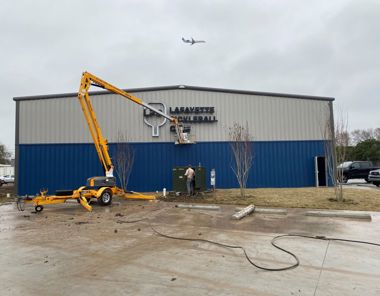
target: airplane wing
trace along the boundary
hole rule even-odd
[[[194,40],[194,39],[192,36],[191,39],[186,39],[183,37],[182,36],[182,41],[185,43],[189,43],[190,45],[194,45],[196,43],[206,43],[206,41],[202,40]]]

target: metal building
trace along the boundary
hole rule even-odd
[[[128,187],[136,191],[153,191],[172,188],[172,167],[190,165],[205,167],[208,175],[211,169],[215,169],[217,177],[216,188],[230,188],[239,187],[231,168],[231,153],[229,145],[228,130],[235,122],[242,124],[248,123],[253,139],[254,162],[249,177],[247,187],[303,187],[316,185],[315,157],[324,155],[323,129],[327,121],[333,121],[332,108],[334,98],[285,94],[257,92],[178,85],[173,86],[133,89],[127,91],[171,115],[176,116],[187,125],[191,126],[191,135],[196,139],[196,144],[188,145],[174,145],[175,137],[168,122],[151,114],[137,105],[119,96],[105,92],[92,92],[91,96],[100,126],[110,145],[111,158],[120,134],[126,135],[135,152],[135,160]],[[88,177],[103,174],[95,149],[78,101],[76,93],[68,94],[22,97],[13,98],[16,102],[16,178],[18,194],[35,194],[42,188],[47,188],[51,193],[58,189],[72,189],[83,185]]]

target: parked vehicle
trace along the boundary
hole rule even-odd
[[[380,168],[378,167],[374,167],[371,161],[349,161],[341,164],[337,167],[338,171],[338,176],[339,174],[340,176],[339,172],[343,170],[343,174],[341,180],[339,180],[340,182],[345,183],[350,179],[363,179],[367,182],[369,181],[368,176],[370,172],[370,171],[375,170]]]
[[[4,176],[0,176],[0,186],[4,185],[2,184],[14,183],[14,175],[6,175]]]
[[[380,169],[376,169],[378,170],[373,170],[369,172],[368,178],[369,182],[371,182],[378,187],[380,187]]]

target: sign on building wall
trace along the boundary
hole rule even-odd
[[[215,115],[215,107],[170,107],[169,110],[170,114],[177,117],[179,122],[190,123],[208,123],[217,122],[217,119]]]
[[[215,107],[207,106],[177,106],[175,107],[169,107],[169,114],[172,116],[177,118],[179,123],[199,123],[201,124],[214,123],[218,121],[215,112]],[[144,123],[152,128],[152,137],[159,137],[159,130],[168,120],[155,112],[146,108],[145,107],[143,113]],[[167,114],[167,106],[163,103],[157,103],[153,102],[148,104],[163,112]]]
[[[167,119],[166,118],[147,108],[144,108],[143,115],[144,119],[144,123],[151,127],[152,129],[152,137],[159,137],[159,131],[160,127],[164,125],[167,121]],[[157,109],[163,113],[167,113],[167,109],[165,104],[161,103],[150,103],[148,104]]]

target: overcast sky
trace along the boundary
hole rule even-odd
[[[249,0],[245,1],[155,0],[122,1],[118,0],[63,0],[59,1],[37,0],[2,0],[0,11],[0,90],[0,142],[6,145],[9,150],[14,151],[15,117],[15,104],[12,97],[73,92],[78,90],[81,74],[85,69],[121,88],[145,87],[182,84],[200,86],[336,97],[335,106],[348,113],[349,130],[380,127],[380,0],[374,0],[308,0]],[[181,37],[203,39],[208,43],[191,46],[182,43]]]

